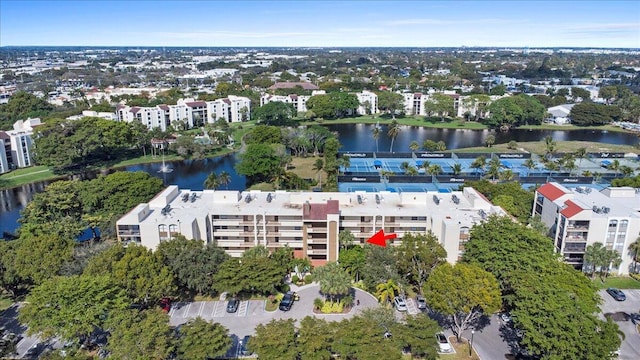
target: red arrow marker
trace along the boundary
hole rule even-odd
[[[383,229],[382,229],[377,232],[377,233],[367,240],[367,242],[376,245],[384,247],[386,247],[386,240],[389,240],[397,238],[397,234],[393,234],[395,233],[385,235]]]

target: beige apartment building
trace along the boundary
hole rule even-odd
[[[584,263],[584,256],[586,247],[596,242],[602,243],[607,249],[616,251],[621,255],[622,263],[617,267],[612,269],[612,273],[623,274],[628,274],[633,264],[633,254],[628,250],[630,245],[640,236],[640,192],[636,189],[628,187],[611,187],[598,191],[588,187],[578,187],[572,190],[557,183],[547,183],[539,188],[535,194],[535,201],[533,207],[533,215],[539,215],[544,223],[550,228],[550,233],[553,239],[556,251],[562,254],[564,261],[584,271],[590,271],[589,265]]]
[[[176,186],[169,186],[148,203],[140,204],[116,222],[118,240],[126,244],[134,242],[154,250],[162,242],[181,234],[188,238],[216,244],[233,256],[239,256],[247,249],[261,244],[271,250],[285,246],[292,248],[297,257],[308,257],[315,266],[337,260],[339,249],[338,236],[340,231],[349,230],[355,237],[358,243],[363,244],[380,229],[397,235],[400,242],[403,234],[433,232],[447,251],[449,262],[455,263],[462,252],[472,226],[480,222],[491,214],[505,214],[501,208],[493,205],[483,196],[472,188],[450,193],[427,192],[411,193],[381,192],[377,193],[355,192],[346,193],[330,192],[291,192],[229,191],[213,190],[195,191],[180,189]]]

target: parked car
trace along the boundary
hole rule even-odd
[[[616,288],[609,288],[605,291],[610,295],[617,301],[625,301],[626,299],[626,295],[620,290]]]
[[[436,338],[438,342],[439,350],[440,353],[448,353],[453,351],[453,349],[447,338],[444,333],[436,333]]]
[[[629,315],[630,319],[631,320],[633,324],[640,324],[640,313],[633,313]]]
[[[407,305],[403,297],[400,296],[396,296],[394,299],[394,304],[397,311],[407,311]]]
[[[165,297],[160,300],[159,305],[161,308],[165,313],[169,313],[171,309],[172,302],[170,298],[166,297]]]
[[[418,309],[423,310],[427,308],[427,305],[426,300],[423,296],[419,295],[416,298],[417,305]]]
[[[228,302],[226,311],[229,313],[235,313],[238,309],[240,301],[239,300],[235,298],[231,298]]]
[[[509,323],[511,320],[511,318],[509,314],[507,313],[502,313],[500,316],[500,317],[504,323]]]
[[[293,292],[287,292],[284,296],[280,303],[279,308],[282,311],[289,311],[291,308],[294,302],[294,296]]]
[[[247,335],[240,341],[240,354],[244,356],[250,356],[253,354],[247,347],[251,336]]]

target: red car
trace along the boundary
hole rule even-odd
[[[159,305],[164,312],[167,313],[170,311],[172,302],[171,303],[171,299],[167,297],[165,297],[160,300]]]

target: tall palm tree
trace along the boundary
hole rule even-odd
[[[604,276],[605,280],[608,276],[612,267],[615,268],[619,267],[622,262],[622,259],[620,254],[615,250],[607,250],[604,254],[603,264],[605,269],[604,274]]]
[[[582,166],[581,165],[581,161],[586,157],[587,153],[587,152],[586,148],[582,147],[580,148],[579,148],[573,153],[574,157],[578,159],[578,167]]]
[[[494,181],[500,174],[501,162],[499,158],[495,157],[493,157],[490,161],[489,159],[488,165],[487,176],[490,176]]]
[[[373,127],[372,132],[372,136],[376,143],[376,152],[378,152],[378,140],[380,136],[381,130],[381,128],[376,124],[377,125]]]
[[[207,177],[204,182],[204,188],[209,189],[213,189],[217,188],[220,184],[220,182],[218,178],[218,176],[215,172],[211,172]]]
[[[390,150],[390,152],[392,152],[394,141],[395,139],[398,135],[401,129],[399,123],[395,120],[393,120],[388,130],[388,135],[391,139]]]
[[[433,164],[428,167],[427,172],[431,175],[436,175],[440,174],[443,171],[441,166],[437,164]]]
[[[376,298],[382,303],[387,303],[393,301],[394,297],[400,292],[400,288],[393,280],[389,279],[386,283],[381,283],[376,286]]]
[[[597,268],[602,266],[603,259],[607,250],[601,242],[596,242],[586,247],[584,258],[585,265],[588,264],[591,270],[591,279],[595,278],[595,273]]]
[[[222,171],[218,177],[219,184],[224,184],[226,189],[228,189],[228,185],[231,181],[231,177],[229,173],[225,171]]]
[[[544,155],[546,159],[548,159],[552,157],[555,152],[556,148],[556,143],[550,135],[549,135],[544,138],[545,144],[545,153]]]
[[[637,274],[637,269],[638,257],[640,254],[640,235],[635,241],[629,245],[628,250],[633,253],[633,263],[634,261],[633,268],[633,272]]]

